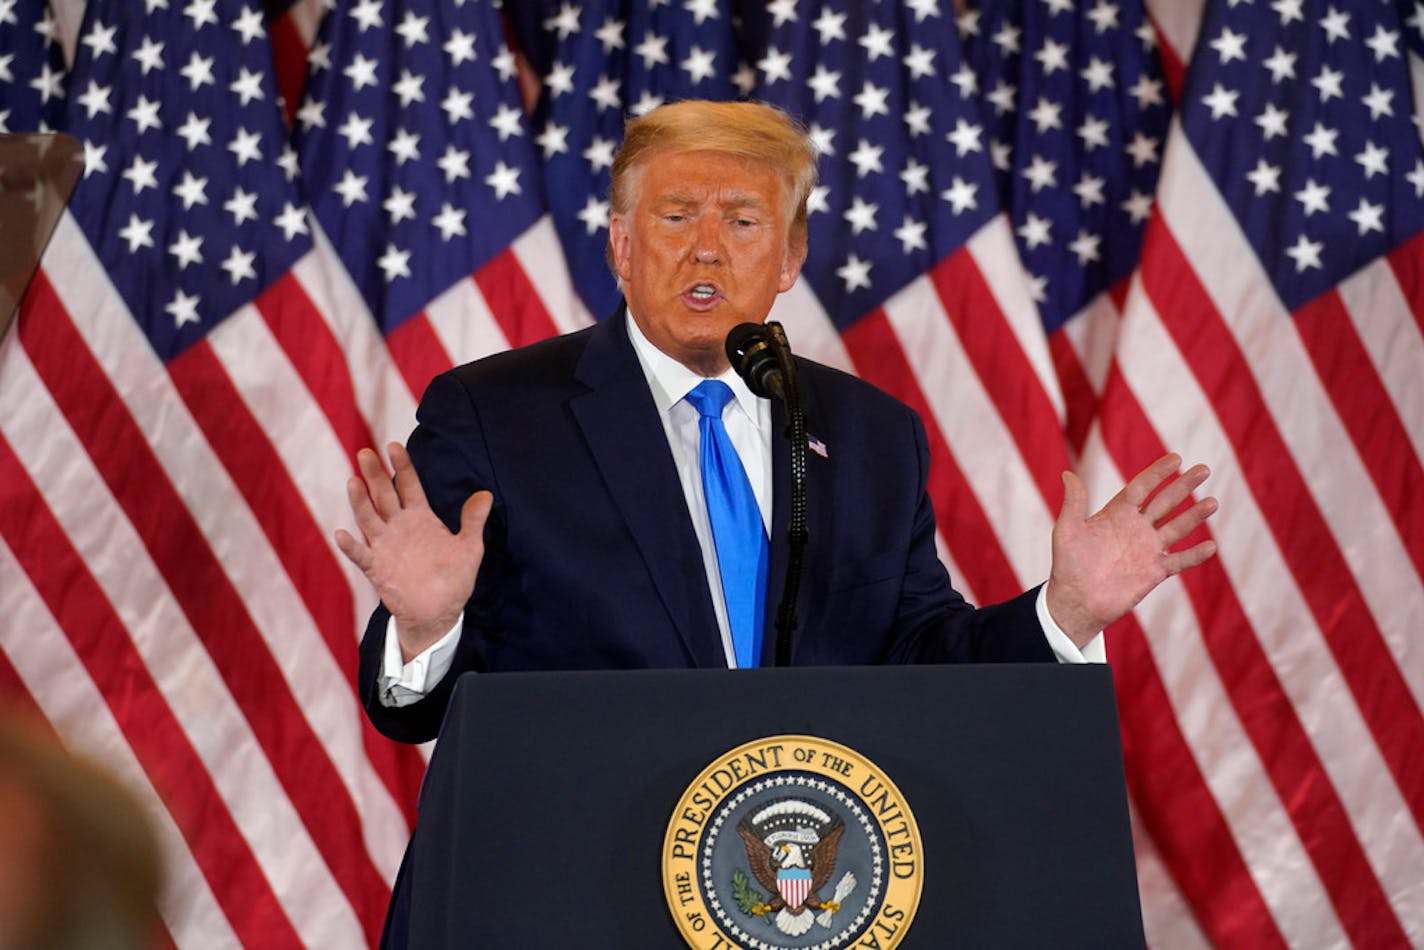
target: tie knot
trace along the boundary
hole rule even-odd
[[[733,392],[727,384],[719,380],[708,379],[697,385],[685,398],[705,418],[720,418],[725,405],[733,398]]]

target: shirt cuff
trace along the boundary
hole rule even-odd
[[[450,631],[435,643],[407,662],[403,662],[402,653],[396,630],[395,617],[390,617],[387,624],[382,667],[378,677],[378,697],[384,707],[397,707],[409,705],[422,700],[432,687],[441,681],[452,665],[455,648],[458,644],[463,624],[463,619],[457,621]]]
[[[1035,603],[1037,616],[1048,643],[1060,663],[1106,663],[1106,657],[1104,635],[1101,631],[1081,649],[1058,627],[1048,610],[1046,602],[1046,583],[1039,588]]]

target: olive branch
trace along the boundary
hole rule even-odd
[[[747,874],[739,869],[733,872],[732,881],[732,892],[734,900],[738,907],[744,914],[762,917],[767,923],[771,923],[766,895],[761,893],[753,887]]]

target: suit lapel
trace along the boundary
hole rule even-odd
[[[623,515],[693,667],[723,667],[727,664],[705,578],[705,569],[676,470],[651,393],[625,329],[626,311],[622,311],[595,329],[574,374],[589,390],[571,400],[570,406],[604,480],[612,501]]]

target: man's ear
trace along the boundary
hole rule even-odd
[[[630,233],[623,215],[615,214],[610,217],[609,232],[609,244],[611,260],[615,274],[622,280],[627,281],[630,276]]]
[[[787,251],[779,277],[778,286],[778,292],[784,292],[790,289],[795,283],[800,273],[807,254],[808,246],[804,236],[797,240],[794,236],[788,244]]]

